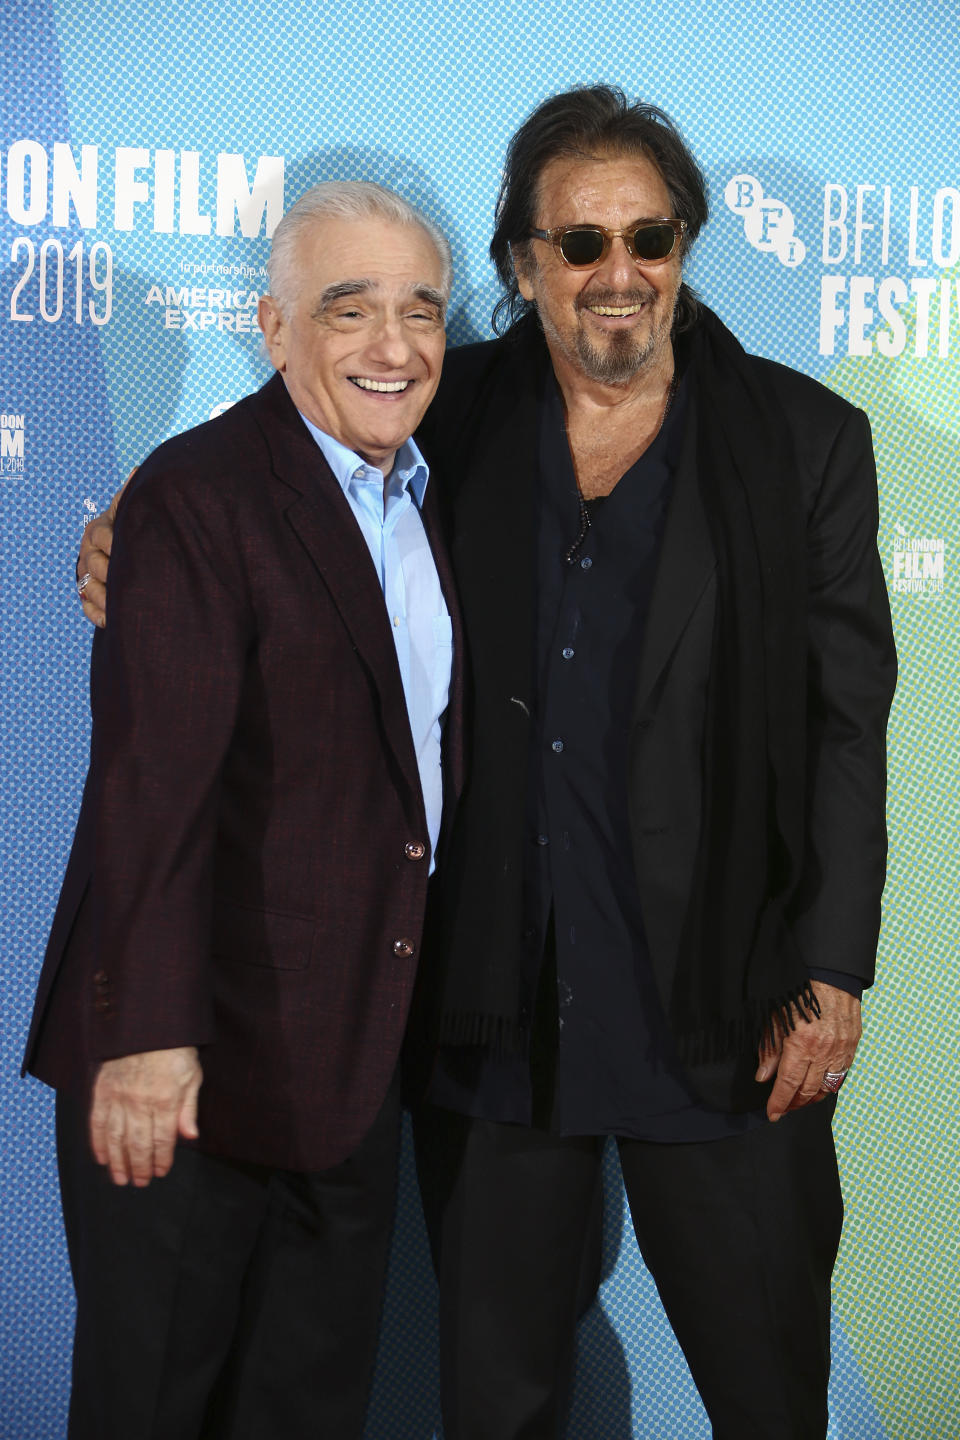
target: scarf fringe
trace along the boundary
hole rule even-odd
[[[820,1015],[820,1008],[810,981],[806,980],[795,988],[771,999],[751,1001],[739,1017],[716,1021],[675,1037],[681,1062],[690,1065],[720,1062],[765,1042],[776,1044],[780,1037],[795,1030],[800,1022],[809,1023]],[[439,1045],[461,1048],[480,1048],[495,1054],[524,1056],[529,1053],[530,1031],[517,1021],[503,1015],[448,1011],[440,1018]]]
[[[675,1038],[681,1062],[690,1065],[717,1063],[765,1043],[777,1044],[781,1037],[795,1030],[799,1022],[809,1023],[820,1016],[820,1007],[810,981],[806,980],[795,988],[772,998],[749,1002],[739,1017],[711,1022],[695,1030],[680,1034]]]

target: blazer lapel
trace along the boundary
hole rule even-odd
[[[634,718],[639,717],[670,659],[693,612],[702,599],[705,588],[716,567],[716,559],[699,490],[697,444],[696,395],[691,397],[683,444],[671,498],[645,632],[634,705]]]
[[[366,544],[348,502],[321,451],[300,420],[279,375],[255,398],[263,400],[266,413],[258,417],[273,458],[275,475],[291,493],[285,517],[322,578],[351,637],[356,652],[369,671],[379,694],[384,732],[418,805],[422,807],[421,788],[401,677],[383,594]]]

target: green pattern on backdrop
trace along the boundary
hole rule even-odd
[[[868,412],[873,426],[881,499],[880,541],[900,654],[900,679],[890,727],[890,858],[877,988],[865,1000],[865,1033],[836,1129],[848,1215],[835,1283],[835,1303],[892,1435],[908,1440],[953,1440],[960,1435],[960,1363],[957,1340],[960,1276],[960,1158],[956,1134],[960,1110],[957,1028],[960,1000],[957,938],[960,933],[960,676],[960,597],[953,570],[960,506],[960,357],[912,357],[916,315],[910,315],[906,353],[895,365],[880,357],[845,359],[826,378],[831,387]],[[945,583],[942,593],[896,593],[893,588],[898,529],[908,538],[945,539]],[[931,330],[936,333],[939,314],[935,305]]]

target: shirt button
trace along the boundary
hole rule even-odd
[[[536,844],[539,846],[545,846],[549,844],[549,837],[545,834],[538,834],[536,837]]]
[[[586,570],[592,567],[593,560],[588,556],[582,558],[580,562],[581,569]]]
[[[564,749],[564,742],[558,738],[552,742],[552,750],[557,753],[561,753]]]
[[[394,940],[392,947],[394,954],[401,958],[408,958],[412,956],[414,952],[414,945],[412,941],[405,938]]]
[[[364,479],[365,470],[361,467],[354,472],[353,478],[357,480]]]
[[[562,653],[562,657],[567,660],[573,658],[575,652],[573,648],[568,646],[563,648]]]
[[[423,858],[425,853],[425,845],[421,842],[408,842],[405,846],[405,856],[410,860],[419,860]]]

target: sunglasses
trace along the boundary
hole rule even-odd
[[[685,220],[669,218],[637,220],[624,229],[611,230],[599,225],[564,225],[547,230],[531,229],[530,236],[551,243],[563,263],[573,269],[596,267],[606,258],[614,238],[621,238],[634,261],[649,266],[662,264],[673,255],[687,227]]]

